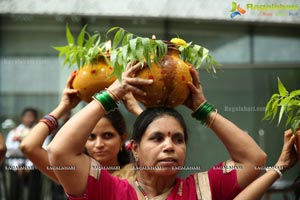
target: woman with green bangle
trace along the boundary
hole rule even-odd
[[[125,119],[119,111],[120,110],[115,110],[100,118],[97,122],[89,134],[89,136],[83,148],[87,154],[97,161],[102,163],[105,168],[112,174],[121,178],[128,178],[133,175],[133,171],[128,172],[127,168],[132,168],[130,163],[130,156],[125,148],[124,143],[127,137],[127,132]],[[31,160],[37,167],[41,171],[57,184],[59,181],[50,165],[48,158],[48,154],[44,144],[49,138],[53,134],[59,129],[59,125],[58,120],[62,120],[63,125],[68,119],[63,122],[64,115],[69,115],[71,111],[81,101],[77,94],[77,90],[73,89],[71,86],[76,73],[74,71],[70,76],[67,82],[66,87],[63,91],[61,99],[58,105],[49,114],[44,116],[34,127],[21,143],[20,148],[27,158]],[[141,109],[130,93],[124,99],[124,103],[133,114],[138,115],[141,111]],[[53,184],[52,195],[53,199],[66,199],[60,192],[60,186]],[[67,142],[71,139],[68,139]]]
[[[148,95],[138,88],[141,85],[150,85],[154,81],[134,77],[141,67],[139,63],[125,70],[122,76],[122,82],[116,81],[104,92],[95,96],[93,101],[70,119],[58,133],[48,147],[50,163],[55,166],[74,166],[75,170],[58,170],[54,171],[60,182],[63,186],[70,199],[84,199],[95,200],[104,199],[108,200],[113,199],[131,200],[144,199],[223,199],[233,199],[238,193],[255,179],[261,173],[254,167],[265,165],[266,155],[259,147],[250,136],[224,117],[217,113],[211,104],[207,103],[201,87],[197,71],[191,67],[191,74],[194,80],[188,84],[191,94],[185,104],[193,113],[193,117],[205,124],[216,134],[227,149],[231,159],[220,163],[206,172],[192,174],[184,179],[176,177],[180,170],[184,165],[186,154],[187,128],[182,117],[176,110],[168,108],[159,108],[147,109],[139,115],[134,125],[131,143],[131,150],[136,164],[136,179],[128,181],[112,177],[105,169],[101,169],[101,164],[85,155],[80,150],[84,145],[91,130],[99,119],[106,113],[116,108],[119,100],[129,92],[139,95]]]

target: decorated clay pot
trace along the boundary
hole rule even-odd
[[[161,107],[161,106],[173,108],[184,103],[187,98],[188,98],[190,91],[186,83],[193,81],[189,70],[192,67],[180,59],[178,50],[175,46],[168,44],[168,50],[167,55],[163,56],[163,57],[159,63],[152,63],[151,69],[149,66],[145,66],[137,75],[138,77],[146,79],[152,79],[154,80],[153,84],[146,86],[142,86],[141,89],[147,93],[147,96],[139,96],[135,95],[135,98],[140,102],[147,108],[154,107]]]
[[[88,65],[84,65],[78,72],[73,82],[73,88],[78,90],[79,92],[79,97],[83,100],[89,103],[92,99],[92,97],[95,93],[100,91],[108,87],[115,81],[116,77],[114,76],[109,76],[113,73],[113,68],[107,64],[104,58],[105,57],[100,57],[96,59],[95,58],[94,62]]]

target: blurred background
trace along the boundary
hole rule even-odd
[[[157,39],[169,40],[174,37],[179,37],[208,48],[214,57],[222,66],[214,78],[203,69],[200,69],[200,77],[207,100],[218,108],[218,112],[235,123],[241,128],[248,132],[268,155],[267,165],[273,166],[280,153],[283,141],[284,123],[277,127],[276,122],[262,121],[265,105],[273,93],[277,92],[277,77],[279,77],[288,90],[300,89],[300,0],[262,1],[234,1],[247,12],[234,15],[233,1],[216,0],[212,1],[186,0],[153,0],[149,1],[127,0],[106,1],[102,0],[67,0],[63,1],[53,0],[0,0],[0,131],[6,136],[9,130],[20,123],[19,115],[24,107],[33,107],[38,109],[40,116],[46,114],[54,108],[59,100],[61,92],[65,85],[68,75],[77,67],[71,68],[63,67],[62,60],[58,58],[58,53],[51,47],[66,45],[65,30],[67,23],[76,37],[83,25],[88,24],[88,32],[98,31],[104,35],[109,28],[119,26],[137,35],[151,37],[154,33]],[[200,166],[201,170],[207,170],[213,165],[229,157],[223,145],[213,133],[191,117],[191,111],[180,105],[178,109],[184,116],[189,128],[190,137],[186,166]],[[295,179],[299,171],[299,164],[285,174],[282,179],[291,182]],[[134,116],[129,113],[120,105],[130,128],[134,120]],[[271,199],[283,199],[283,193],[271,194]],[[0,187],[0,198],[4,199],[5,183]],[[283,6],[263,9],[262,4]],[[181,176],[185,176],[194,171],[182,171]],[[75,113],[86,104],[82,103],[75,109]],[[294,198],[292,191],[286,193],[287,197]],[[44,199],[47,199],[47,190],[44,188]]]

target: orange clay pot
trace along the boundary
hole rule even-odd
[[[113,72],[113,68],[106,63],[104,57],[99,57],[98,59],[93,62],[93,64],[88,65],[84,65],[78,72],[74,80],[72,85],[75,90],[76,88],[79,92],[79,96],[83,101],[90,102],[92,99],[92,97],[95,93],[100,91],[108,87],[116,80],[115,76],[108,78],[112,73]]]
[[[140,88],[147,93],[147,96],[143,97],[135,95],[135,98],[140,102],[147,108],[164,106],[173,108],[184,103],[187,98],[188,98],[190,91],[187,85],[187,82],[191,82],[192,78],[189,70],[191,66],[189,65],[179,58],[179,51],[175,46],[169,45],[167,55],[165,55],[159,63],[152,63],[151,69],[146,65],[136,76],[146,79],[153,79],[154,81],[152,85],[146,86],[141,86]]]

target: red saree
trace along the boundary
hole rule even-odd
[[[157,197],[151,198],[151,200],[165,199],[170,200],[211,200],[209,199],[218,200],[231,200],[241,191],[237,183],[236,170],[234,169],[224,173],[222,169],[222,163],[220,163],[207,172],[197,173],[191,175],[186,178],[176,178],[176,182],[174,187],[168,194]],[[87,186],[86,191],[83,197],[77,198],[69,196],[69,200],[139,200],[138,196],[143,199],[141,195],[136,193],[139,192],[135,190],[133,184],[131,184],[125,179],[120,179],[111,175],[105,170],[94,170],[100,167],[93,168],[91,167],[87,182]],[[100,165],[94,160],[92,160],[91,166]]]

